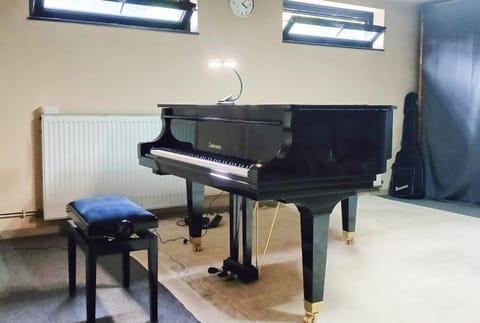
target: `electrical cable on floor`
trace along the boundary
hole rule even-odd
[[[226,191],[222,191],[214,197],[209,203],[208,209],[207,210],[207,214],[214,214],[211,211],[211,207],[213,203],[214,202]]]
[[[162,244],[165,244],[169,242],[175,242],[173,241],[183,240],[184,245],[185,244],[189,242],[189,239],[183,236],[180,236],[176,238],[168,239],[164,241],[161,237],[157,229],[153,229]],[[215,214],[211,212],[212,203],[218,199],[225,191],[222,191],[214,197],[209,203],[207,211],[207,214]],[[189,225],[185,222],[185,218],[183,218],[176,221],[176,225],[181,227],[185,227]],[[208,231],[208,227],[203,227],[202,230],[203,232],[201,236],[202,237],[206,236],[206,235]]]
[[[208,215],[215,215],[215,214],[212,210],[212,204],[226,191],[222,191],[216,195],[209,203],[207,210],[205,213]],[[182,217],[181,219],[177,220],[176,225],[181,227],[185,227],[188,226],[185,219],[187,217]],[[207,230],[209,228],[208,224],[212,221],[207,216],[203,216],[202,220],[206,221],[203,224],[203,229]],[[202,235],[203,237],[206,233],[206,232]],[[215,217],[219,216],[220,215],[216,215]],[[221,221],[221,216],[220,219]],[[215,225],[216,226],[219,224]]]
[[[188,225],[183,217],[182,219],[178,220],[177,219],[176,225],[182,227],[188,226]]]
[[[186,244],[191,240],[183,236],[181,236],[174,238],[165,240],[165,241],[162,239],[160,234],[156,228],[152,229],[154,230],[156,235],[159,239],[162,244],[165,244],[169,242],[175,242],[173,241],[183,240],[183,243]],[[203,237],[207,234],[208,230],[207,228],[203,229],[204,233],[200,236]]]
[[[186,244],[189,240],[189,239],[183,236],[180,236],[176,238],[168,239],[164,241],[161,237],[161,236],[156,228],[152,229],[154,230],[156,235],[159,239],[162,244],[167,244],[165,243],[177,241],[182,239],[184,244]]]

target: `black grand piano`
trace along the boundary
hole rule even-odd
[[[158,137],[152,142],[138,143],[139,164],[151,168],[155,174],[172,174],[186,179],[190,227],[190,240],[195,250],[201,250],[201,239],[203,204],[203,184],[230,192],[230,232],[237,232],[240,221],[242,227],[243,259],[238,259],[238,241],[230,241],[230,256],[223,262],[223,269],[238,275],[241,280],[250,281],[258,278],[257,270],[251,263],[251,220],[254,201],[273,200],[295,204],[300,211],[305,314],[305,322],[313,322],[320,309],[323,300],[328,234],[329,216],[336,204],[342,200],[343,227],[347,239],[352,239],[355,221],[356,194],[361,191],[374,190],[379,184],[379,175],[386,171],[386,160],[391,158],[392,113],[394,106],[348,105],[160,105],[163,126]]]

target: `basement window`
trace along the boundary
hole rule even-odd
[[[318,45],[332,46],[354,48],[384,50],[384,35],[385,30],[384,23],[384,10],[375,8],[343,4],[335,2],[316,0],[283,0],[283,42]]]
[[[197,32],[197,1],[183,0],[30,0],[30,14],[29,19],[34,19],[54,21],[94,24],[127,27],[154,29],[169,31],[186,32],[188,33]]]

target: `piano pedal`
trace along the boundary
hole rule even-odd
[[[211,274],[215,274],[221,272],[220,269],[219,269],[215,267],[209,267],[208,269],[208,273]]]
[[[222,216],[220,214],[216,214],[213,219],[212,219],[208,225],[208,228],[213,228],[217,227],[220,223],[222,219]]]
[[[215,267],[209,267],[208,269],[208,273],[211,274],[217,274],[217,276],[223,278],[228,276],[231,275],[227,272]]]
[[[202,219],[202,228],[205,229],[209,228],[211,224],[210,220],[208,216],[203,216]],[[186,226],[188,226],[190,223],[190,218],[189,216],[185,216],[183,219]],[[221,221],[221,218],[220,219]],[[218,223],[217,224],[218,226]]]

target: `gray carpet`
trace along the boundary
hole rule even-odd
[[[387,195],[382,195],[381,197],[389,199],[396,201],[407,203],[421,206],[454,213],[480,218],[480,205],[465,203],[457,201],[443,200],[419,199],[403,199],[397,198]]]
[[[33,322],[84,322],[86,317],[85,298],[84,254],[79,249],[77,253],[77,296],[73,298],[68,297],[68,281],[66,239],[60,234],[40,237],[26,238],[0,241],[0,323],[20,322],[24,323]],[[149,294],[147,272],[137,261],[131,258],[131,286],[127,289],[123,289],[121,281],[121,258],[118,254],[100,257],[97,267],[97,301],[96,312],[97,322],[149,322]],[[159,283],[159,322],[199,322],[164,286]]]

